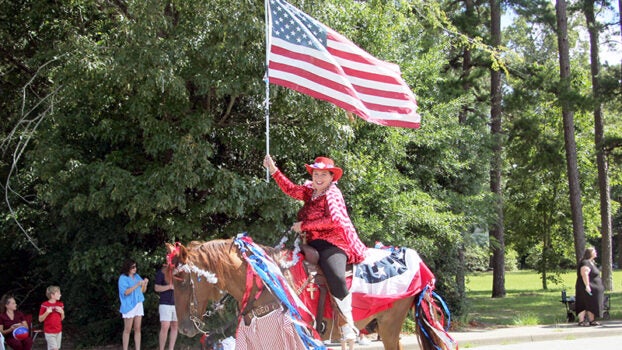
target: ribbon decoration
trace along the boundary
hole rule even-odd
[[[308,349],[326,349],[326,346],[319,340],[319,336],[313,328],[308,326],[304,320],[301,312],[305,313],[314,319],[313,315],[306,307],[286,281],[278,266],[265,252],[262,248],[253,242],[252,238],[248,237],[245,233],[240,233],[234,240],[234,242],[242,254],[249,266],[261,279],[266,287],[276,296],[286,309],[293,322],[296,331]]]

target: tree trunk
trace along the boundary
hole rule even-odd
[[[618,267],[622,267],[622,233],[618,233]],[[618,11],[620,31],[621,39],[622,39],[622,0],[618,0]],[[620,91],[622,94],[622,58],[621,56],[621,60],[619,76],[620,87]]]
[[[574,112],[568,97],[568,92],[570,88],[570,70],[569,47],[567,33],[567,23],[566,4],[565,0],[556,0],[556,7],[557,29],[560,67],[560,91],[558,97],[561,104],[564,129],[566,159],[573,230],[575,254],[576,262],[579,262],[585,250],[585,237],[582,210],[581,192],[578,172],[576,148],[574,121]]]
[[[464,244],[461,244],[458,251],[458,259],[461,265],[458,269],[456,276],[456,283],[459,290],[458,292],[461,297],[465,297],[466,293],[466,279],[465,258],[464,254],[465,250]],[[469,78],[471,67],[471,50],[467,47],[463,49],[462,72],[461,74],[462,78],[462,88],[465,94],[472,88]],[[469,106],[463,103],[458,116],[458,120],[460,124],[466,124]],[[473,13],[473,4],[471,0],[465,0],[465,9],[467,13]]]
[[[458,294],[460,298],[466,298],[466,277],[465,251],[464,243],[461,243],[458,252],[458,256],[459,266],[458,266],[455,279],[458,290]]]
[[[592,91],[594,102],[594,130],[596,157],[598,174],[598,180],[600,199],[601,233],[602,238],[601,243],[601,250],[602,278],[604,286],[606,290],[612,290],[613,286],[612,261],[612,229],[609,180],[608,175],[608,163],[604,148],[604,126],[600,90],[600,85],[599,74],[600,70],[599,51],[599,35],[600,29],[595,17],[594,6],[594,0],[585,0],[583,8],[586,19],[590,41],[590,58],[592,85]]]
[[[462,88],[465,93],[468,93],[472,88],[472,84],[469,78],[472,66],[472,62],[471,51],[469,47],[465,47],[463,50],[462,69]],[[466,122],[469,111],[471,106],[467,104],[464,104],[461,109],[459,116],[459,123],[462,124]],[[474,17],[474,4],[472,0],[464,0],[465,7],[465,11],[469,17]]]
[[[502,174],[502,141],[501,86],[501,74],[500,70],[491,69],[491,120],[492,154],[490,176],[490,188],[493,196],[496,200],[494,204],[496,217],[489,233],[495,240],[495,244],[491,246],[493,253],[492,265],[493,269],[493,283],[492,298],[504,297],[506,293],[505,288],[505,258],[504,254],[505,250],[504,238],[503,207]],[[501,42],[500,9],[500,4],[498,0],[490,0],[491,14],[491,44],[494,48],[498,48]]]
[[[541,270],[542,286],[543,290],[547,290],[548,288],[547,267],[549,263],[549,248],[550,235],[546,229],[543,233],[544,234],[543,241],[542,254],[541,267],[540,265]]]

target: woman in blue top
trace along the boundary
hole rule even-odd
[[[143,306],[144,296],[143,294],[146,290],[148,283],[148,278],[143,279],[136,273],[137,267],[135,260],[127,259],[123,264],[118,282],[119,296],[121,304],[120,310],[124,321],[124,329],[122,338],[123,346],[123,350],[128,350],[129,346],[129,340],[132,327],[134,331],[135,350],[140,350],[141,340],[141,323],[144,312]]]

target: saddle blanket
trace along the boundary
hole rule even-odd
[[[352,304],[354,320],[364,319],[374,314],[392,307],[394,301],[413,296],[420,292],[428,285],[433,285],[435,280],[434,275],[421,259],[415,250],[407,248],[385,248],[381,249],[369,248],[366,252],[366,259],[361,263],[353,266],[353,277],[348,281],[353,298]],[[300,291],[300,298],[309,310],[315,311],[319,302],[318,293],[320,287],[312,283]],[[306,273],[301,263],[294,266],[291,270],[295,278],[298,289],[306,278]],[[328,297],[324,310],[324,317],[332,317],[332,309]]]
[[[353,316],[355,320],[362,319],[391,307],[394,301],[416,295],[428,285],[433,285],[435,280],[433,273],[425,264],[415,250],[403,247],[402,248],[368,249],[365,260],[360,264],[354,266],[350,291],[353,295]]]

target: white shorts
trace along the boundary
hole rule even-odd
[[[60,349],[61,345],[62,337],[62,332],[58,333],[44,333],[47,344],[47,349],[49,350],[56,349]]]
[[[127,313],[123,314],[122,313],[122,318],[133,318],[137,316],[144,316],[143,302],[139,302],[134,308]]]
[[[223,350],[235,350],[236,343],[234,338],[231,336],[227,338],[226,338],[221,341],[222,347],[223,345]]]
[[[163,321],[176,322],[177,320],[175,305],[171,305],[161,304],[160,306],[159,304],[159,309],[160,321]]]

